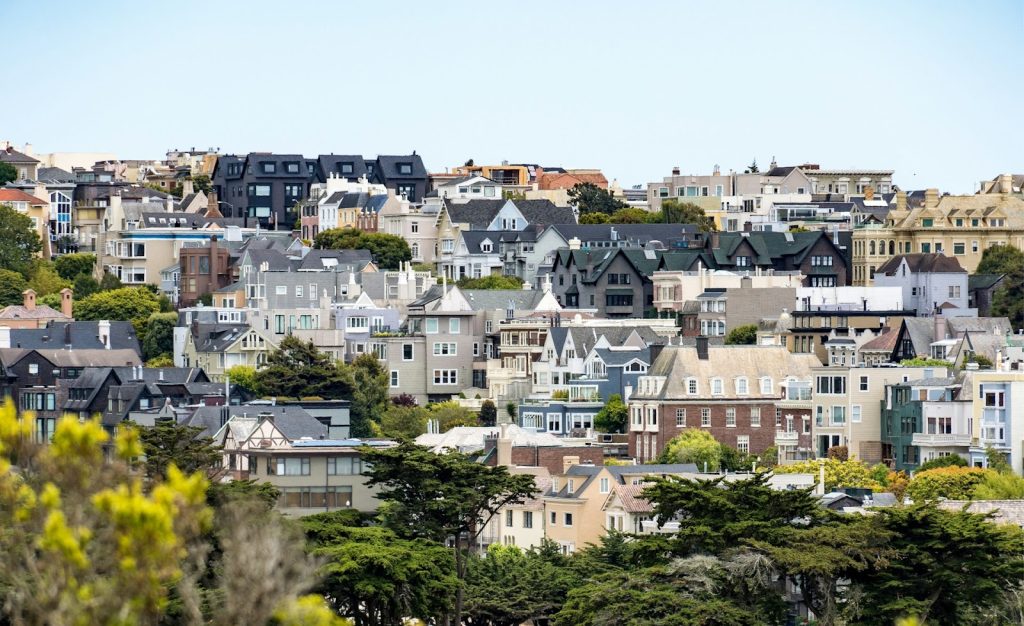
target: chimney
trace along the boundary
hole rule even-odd
[[[68,318],[73,318],[73,291],[69,288],[66,287],[60,291],[61,299],[61,311],[64,316]]]
[[[699,360],[708,360],[709,356],[708,349],[708,336],[697,336],[696,339],[696,349]]]
[[[102,320],[98,322],[98,338],[105,349],[110,349],[110,330],[111,326],[109,320]]]
[[[570,250],[581,250],[581,241],[578,237],[573,237],[567,242]]]
[[[939,193],[937,188],[930,188],[925,190],[925,199],[924,208],[936,208],[938,204]]]
[[[906,192],[899,190],[896,195],[896,211],[907,211],[907,199]]]
[[[720,166],[717,164],[715,164],[713,170],[713,176],[719,176],[720,174]]]
[[[218,239],[217,235],[210,236],[209,257],[209,270],[207,290],[214,291],[220,287],[217,278],[219,273],[217,261],[218,257]]]
[[[6,326],[0,326],[0,349],[5,348],[11,348],[11,328]]]
[[[563,462],[563,473],[567,473],[572,466],[580,464],[579,456],[574,455],[572,456],[564,456],[562,460]]]
[[[165,200],[165,211],[170,213],[174,211],[173,196],[168,195],[168,196]]]
[[[219,218],[224,216],[219,209],[219,203],[216,191],[211,190],[207,197],[207,205],[206,218]]]
[[[183,197],[190,195],[194,193],[194,186],[191,177],[184,179],[182,186],[182,193]]]
[[[948,326],[946,318],[941,315],[934,315],[934,341],[940,341],[947,338],[948,330]]]
[[[720,244],[720,236],[718,231],[713,231],[709,234],[711,235],[710,240],[710,249],[718,249]]]
[[[1012,174],[1003,174],[999,176],[999,192],[1002,194],[1008,194],[1012,193]]]
[[[32,288],[26,289],[23,293],[23,306],[30,311],[36,309],[36,293]]]
[[[508,435],[508,430],[509,424],[500,424],[500,434],[496,444],[497,448],[497,466],[512,467],[512,440]]]
[[[681,171],[679,166],[676,166],[672,168],[672,175],[675,176],[679,176]]]
[[[872,200],[874,195],[874,191],[873,187],[869,186],[864,189],[864,199],[868,201]]]

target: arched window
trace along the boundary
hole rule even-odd
[[[889,244],[889,248],[888,252],[890,256],[895,254],[895,241],[890,239]]]
[[[875,255],[875,242],[876,241],[872,240],[870,241],[869,250],[870,250],[869,254],[871,255]]]

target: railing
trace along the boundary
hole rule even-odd
[[[967,434],[936,434],[914,433],[912,439],[912,446],[970,446],[972,442],[972,436]]]

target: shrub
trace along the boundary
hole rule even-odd
[[[827,451],[828,458],[843,461],[849,460],[849,454],[848,447],[844,445],[832,446]]]
[[[938,468],[915,473],[907,489],[907,495],[916,502],[945,498],[955,500],[966,500],[971,498],[977,485],[984,481],[986,474],[990,471],[979,468],[954,466]]]
[[[920,472],[938,468],[955,466],[960,467],[967,467],[967,461],[958,455],[953,454],[948,456],[934,458],[921,464],[916,470]]]

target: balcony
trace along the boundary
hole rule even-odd
[[[799,433],[796,431],[776,431],[775,438],[775,446],[796,446],[799,442]]]
[[[971,445],[972,441],[971,435],[965,434],[936,434],[914,433],[912,439],[912,446],[941,447],[946,447],[961,446],[966,447]]]

